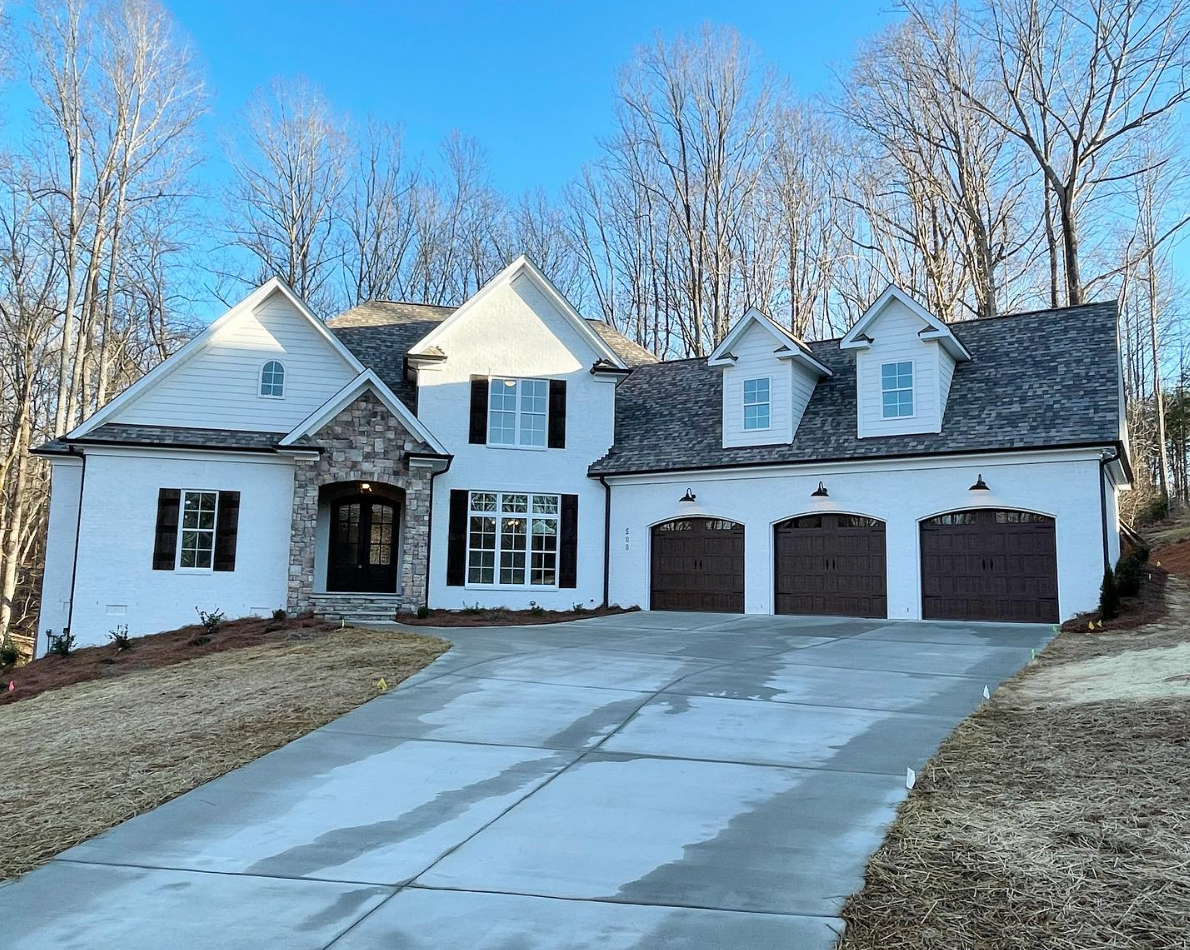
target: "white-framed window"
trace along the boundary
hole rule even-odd
[[[771,379],[767,377],[743,380],[743,422],[745,430],[758,430],[769,429],[771,422]]]
[[[546,448],[547,434],[549,380],[536,379],[492,378],[489,382],[488,425],[488,445],[533,448]]]
[[[891,419],[914,416],[913,398],[913,373],[914,367],[912,361],[882,363],[881,372],[882,400],[882,418]]]
[[[469,495],[467,586],[505,586],[556,587],[558,582],[558,547],[560,500],[559,494],[471,491]]]
[[[259,394],[263,397],[280,398],[284,396],[285,370],[283,363],[277,360],[269,360],[263,364],[261,371]]]
[[[213,569],[213,563],[218,497],[218,492],[205,490],[183,490],[181,494],[180,531],[177,566],[179,570],[209,571]]]

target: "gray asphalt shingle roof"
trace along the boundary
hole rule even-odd
[[[854,356],[839,349],[838,340],[811,342],[810,351],[836,374],[818,383],[791,444],[736,448],[722,447],[722,374],[699,359],[664,362],[636,368],[617,388],[616,441],[610,452],[591,466],[591,474],[607,474],[867,458],[1087,444],[1113,445],[1119,438],[1119,374],[1116,304],[1108,302],[952,324],[952,331],[971,352],[974,360],[956,365],[941,432],[858,439]]]
[[[39,454],[61,454],[69,452],[69,444],[116,444],[164,447],[219,449],[242,451],[272,451],[288,433],[208,428],[109,423],[99,426],[81,438],[52,440],[36,449]],[[294,445],[314,447],[314,442],[303,436]]]
[[[374,370],[402,401],[411,408],[415,408],[416,387],[405,378],[404,362],[407,352],[457,308],[434,305],[375,300],[363,303],[328,321],[327,326],[365,365]],[[620,358],[629,367],[657,361],[653,354],[629,340],[603,321],[589,320],[588,324]]]

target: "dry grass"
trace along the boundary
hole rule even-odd
[[[21,874],[64,849],[301,736],[376,695],[379,678],[392,686],[436,659],[450,644],[435,637],[347,628],[301,642],[247,646],[164,667],[68,686],[0,709],[0,867],[0,879]]]
[[[1063,632],[1036,662],[996,693],[991,703],[960,726],[924,771],[885,842],[868,866],[866,888],[847,903],[841,950],[1090,950],[1094,948],[1186,950],[1190,923],[1190,698],[1185,691],[1190,595],[1183,580],[1169,580],[1170,609],[1163,621],[1130,632]]]

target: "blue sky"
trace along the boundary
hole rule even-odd
[[[224,128],[255,88],[278,76],[304,75],[321,87],[337,108],[360,120],[367,116],[404,123],[410,153],[431,155],[452,128],[475,137],[488,152],[496,186],[513,193],[540,186],[552,192],[574,176],[583,162],[597,155],[596,138],[609,131],[616,71],[656,30],[667,36],[698,29],[704,21],[732,25],[758,45],[767,61],[787,76],[801,93],[810,94],[830,86],[832,66],[846,62],[858,41],[896,18],[889,1],[851,0],[813,4],[795,1],[645,0],[590,2],[533,0],[418,3],[357,0],[291,0],[285,3],[224,0],[165,0],[182,27],[192,38],[208,74],[214,97],[208,129]]]

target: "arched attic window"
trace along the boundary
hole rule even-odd
[[[260,395],[264,397],[279,398],[284,396],[285,373],[285,366],[278,360],[269,360],[262,366],[260,381]]]

